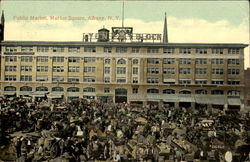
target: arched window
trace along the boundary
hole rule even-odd
[[[53,87],[52,89],[52,93],[53,91],[56,92],[60,92],[64,91],[64,88],[60,87]]]
[[[16,87],[10,86],[6,86],[8,87],[4,87],[4,91],[16,91]]]
[[[159,93],[159,90],[154,88],[150,88],[152,89],[147,89],[147,93],[155,93],[153,94]]]
[[[240,96],[240,91],[234,90],[229,90],[227,94],[229,96]]]
[[[175,90],[171,89],[164,89],[163,92],[163,94],[175,94]]]
[[[213,95],[223,95],[224,93],[224,91],[222,90],[212,90],[211,93]]]
[[[117,64],[126,64],[126,60],[124,59],[119,59],[117,62]]]
[[[104,64],[110,64],[111,63],[111,59],[108,58],[104,60]]]
[[[132,63],[133,61],[133,64],[138,64],[139,62],[139,60],[137,59],[133,59]]]
[[[201,89],[197,90],[194,92],[197,94],[207,94],[207,90]]]
[[[89,87],[87,87],[83,89],[83,92],[95,92],[95,88]]]
[[[67,92],[79,92],[79,88],[75,87],[71,87],[67,89]]]
[[[181,90],[180,89],[179,94],[191,94],[191,90]]]
[[[48,91],[48,88],[43,86],[39,86],[41,87],[36,87],[36,91]]]
[[[20,88],[20,91],[32,91],[32,87],[26,86],[24,86]]]

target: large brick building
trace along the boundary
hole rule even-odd
[[[160,36],[156,34],[146,35],[146,38],[154,40],[151,42],[145,41],[143,36],[135,40],[133,36],[133,28],[124,27],[116,28],[112,28],[112,34],[106,29],[100,29],[97,34],[97,41],[92,41],[90,35],[84,35],[83,41],[74,42],[68,41],[63,42],[43,41],[3,41],[1,45],[2,46],[1,59],[1,94],[7,97],[16,96],[30,96],[34,98],[66,99],[79,98],[99,99],[105,102],[128,102],[136,104],[168,104],[176,107],[181,106],[187,107],[194,106],[206,106],[218,108],[240,109],[244,107],[243,101],[244,97],[244,48],[248,46],[244,44],[208,43],[169,43],[167,33],[167,22],[165,17],[163,38],[159,41],[154,41]]]

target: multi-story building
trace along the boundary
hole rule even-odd
[[[1,93],[5,96],[31,96],[35,98],[69,99],[76,98],[99,99],[105,102],[129,102],[135,104],[157,104],[161,105],[166,104],[177,107],[204,106],[209,106],[222,109],[239,109],[244,107],[243,101],[244,97],[244,48],[248,46],[244,44],[208,43],[169,43],[167,36],[167,24],[165,19],[163,38],[160,38],[159,34],[135,35],[138,40],[134,41],[133,33],[133,29],[128,27],[112,28],[112,34],[106,29],[100,29],[97,34],[97,41],[92,41],[93,34],[85,34],[82,41],[75,42],[29,41],[2,41],[1,66]],[[151,39],[152,42],[145,41]],[[164,41],[155,41],[160,39]]]
[[[250,68],[247,68],[245,71],[244,76],[245,74],[245,90],[244,88],[245,92],[245,97],[244,101],[245,109],[246,111],[250,111]]]

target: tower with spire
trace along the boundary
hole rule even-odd
[[[4,11],[2,11],[1,19],[0,30],[0,41],[3,41],[4,39],[4,28],[5,20],[4,15]]]
[[[165,11],[165,18],[164,23],[163,36],[163,43],[168,43],[168,36],[167,23],[167,15]]]

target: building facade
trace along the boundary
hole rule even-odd
[[[244,48],[248,45],[242,44],[231,44],[219,43],[215,44],[207,43],[169,43],[166,38],[161,42],[144,42],[142,38],[140,41],[124,41],[129,34],[122,31],[129,32],[121,27],[118,33],[118,37],[119,41],[112,41],[115,36],[113,28],[111,37],[108,29],[102,29],[98,31],[98,40],[95,42],[85,35],[82,41],[75,42],[13,41],[3,41],[1,44],[2,48],[1,57],[1,94],[7,97],[22,96],[30,96],[35,99],[44,98],[59,100],[78,98],[98,99],[104,102],[129,102],[132,104],[139,104],[143,105],[147,104],[162,105],[166,104],[177,107],[188,107],[192,106],[201,107],[212,107],[222,109],[243,109],[244,89]],[[166,18],[163,36],[167,38],[166,29]]]

